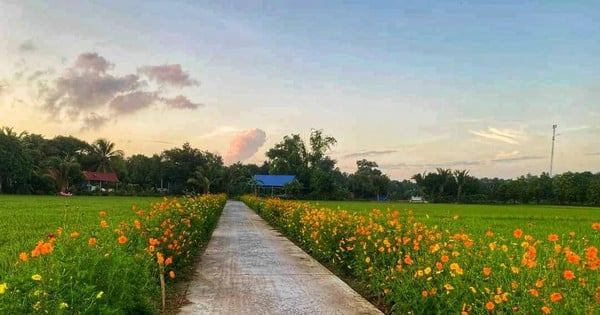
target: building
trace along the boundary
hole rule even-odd
[[[276,192],[279,193],[284,192],[284,186],[296,180],[296,177],[293,175],[254,175],[253,178],[256,186],[255,193],[270,193],[271,196],[274,196]]]
[[[90,191],[96,191],[94,190],[106,191],[111,184],[118,184],[119,180],[116,174],[114,173],[93,172],[89,171],[82,171],[84,178],[86,182],[85,187]]]

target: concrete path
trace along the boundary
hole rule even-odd
[[[328,314],[381,314],[381,312],[334,275],[295,245],[273,229],[263,220],[241,202],[228,201],[218,225],[195,271],[194,279],[188,291],[187,298],[191,303],[186,305],[181,309],[180,314]]]

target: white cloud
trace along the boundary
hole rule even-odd
[[[515,130],[507,129],[499,129],[490,127],[485,131],[479,131],[469,130],[470,133],[477,136],[506,143],[511,144],[520,144],[524,137],[523,133]]]

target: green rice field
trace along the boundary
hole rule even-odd
[[[600,221],[600,208],[590,207],[557,206],[551,205],[484,205],[462,204],[432,204],[392,202],[334,201],[310,202],[313,206],[367,213],[374,209],[384,210],[388,209],[395,210],[413,210],[414,216],[417,220],[429,225],[441,223],[443,219],[458,217],[458,222],[471,232],[477,232],[491,230],[506,230],[511,231],[517,228],[527,229],[531,233],[542,235],[552,232],[560,232],[565,233],[583,231],[589,231],[590,223]]]
[[[131,208],[133,204],[144,208],[149,206],[151,202],[160,202],[160,198],[150,197],[71,196],[73,197],[50,196],[0,195],[0,251],[0,268],[13,263],[19,252],[32,248],[40,239],[45,239],[48,234],[54,233],[59,226],[68,231],[73,229],[81,231],[89,229],[98,225],[100,220],[98,215],[100,211],[104,211],[116,222],[135,218],[136,214]]]

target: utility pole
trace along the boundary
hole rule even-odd
[[[557,124],[555,124],[551,127],[553,127],[552,146],[551,152],[551,156],[550,167],[549,176],[552,177],[553,165],[554,154],[555,140]]]

